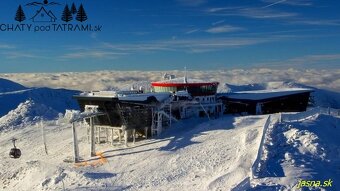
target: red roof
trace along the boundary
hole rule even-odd
[[[191,83],[181,83],[175,82],[177,83],[169,82],[151,82],[152,86],[163,87],[183,87],[183,86],[187,87],[191,87],[206,86],[218,86],[219,84],[219,82],[207,82]]]

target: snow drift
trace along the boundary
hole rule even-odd
[[[297,190],[298,180],[318,180],[322,181],[332,179],[334,184],[325,190],[340,190],[340,185],[338,181],[340,178],[340,148],[339,150],[340,141],[338,137],[340,133],[340,121],[339,117],[321,114],[317,114],[301,121],[287,122],[283,122],[275,124],[268,129],[264,146],[263,156],[261,159],[261,169],[258,175],[259,179],[255,179],[253,183],[258,190]],[[319,191],[319,188],[314,189]]]
[[[32,100],[28,100],[24,102],[20,104],[19,104],[17,108],[11,111],[6,115],[0,118],[0,132],[4,130],[12,129],[26,126],[31,125],[36,122],[42,120],[50,120],[55,118],[58,114],[58,112],[42,104],[36,103],[36,102]]]

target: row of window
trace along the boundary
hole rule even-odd
[[[186,90],[191,94],[193,95],[204,94],[215,94],[217,90],[217,86],[209,85],[203,85],[205,86],[195,87],[187,87],[183,86],[177,87],[157,87],[159,86],[154,87],[155,92],[175,92],[179,91]]]
[[[215,97],[214,96],[211,96],[207,97],[196,97],[195,100],[202,103],[214,103],[215,101]]]

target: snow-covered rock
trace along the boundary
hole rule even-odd
[[[0,118],[0,131],[4,130],[13,129],[20,127],[25,127],[23,126],[31,125],[36,122],[43,119],[48,120],[54,119],[57,115],[58,117],[58,112],[42,104],[36,103],[36,102],[32,100],[28,100],[24,102],[20,104],[19,104],[17,108],[11,111],[6,115]]]
[[[10,111],[16,108],[19,104],[24,102],[27,100],[33,100],[37,103],[39,103],[52,108],[60,113],[64,113],[66,109],[79,109],[77,102],[71,96],[81,93],[79,91],[63,89],[41,88],[26,88],[16,83],[6,80],[0,79],[0,117],[6,114]]]

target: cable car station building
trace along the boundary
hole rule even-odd
[[[78,102],[82,112],[88,112],[90,107],[91,112],[99,112],[100,115],[93,117],[91,122],[95,129],[95,139],[97,143],[110,140],[113,142],[114,132],[117,132],[120,141],[121,132],[132,131],[146,137],[159,135],[165,128],[169,127],[176,121],[188,118],[203,117],[210,119],[219,117],[225,114],[266,114],[280,112],[298,112],[306,110],[308,103],[310,94],[313,90],[300,88],[288,89],[222,93],[217,93],[219,82],[208,82],[204,81],[187,79],[187,77],[180,78],[176,78],[172,75],[164,75],[164,81],[152,82],[149,91],[144,87],[138,87],[128,91],[111,91],[85,92],[74,97]],[[127,133],[123,136],[127,139]],[[89,123],[88,118],[85,122]]]

